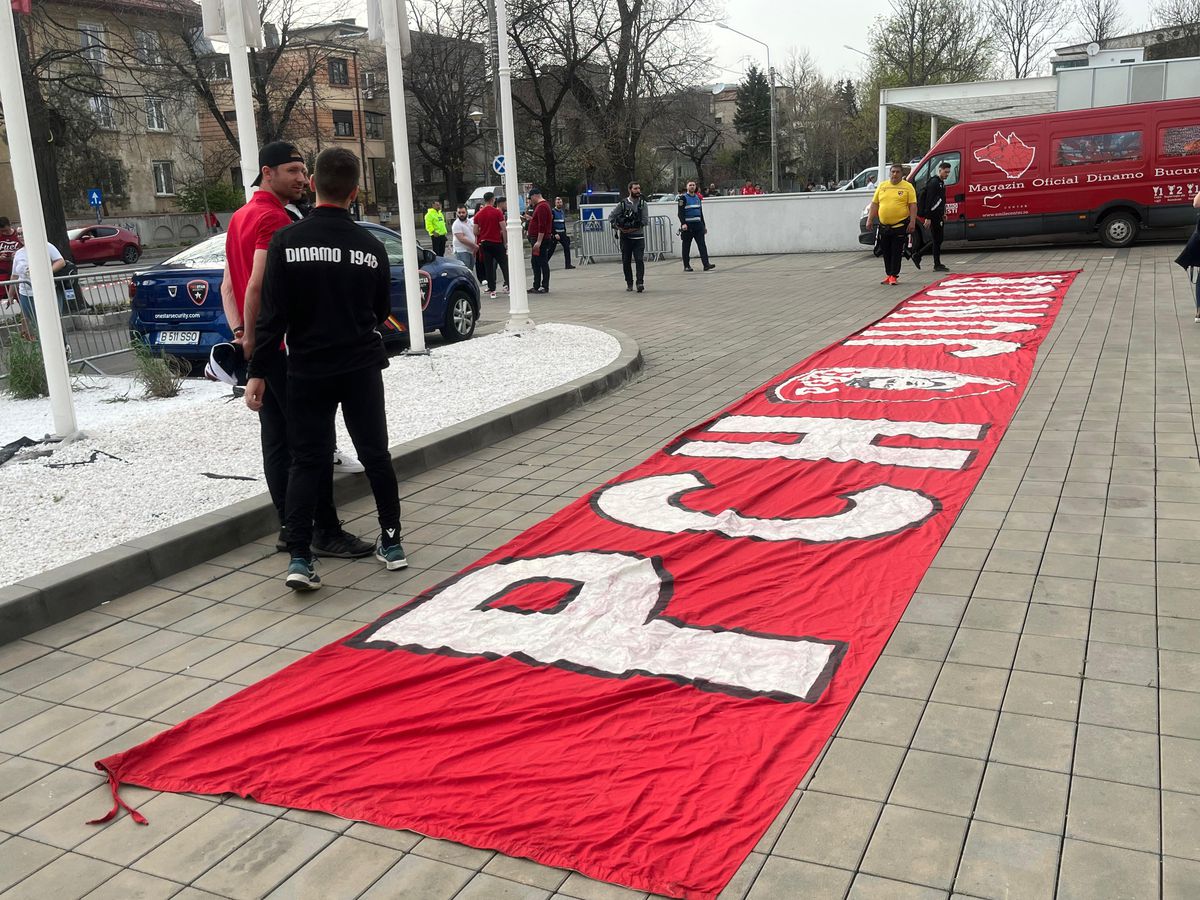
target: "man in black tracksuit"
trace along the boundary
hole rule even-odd
[[[382,243],[354,222],[347,210],[356,196],[360,170],[357,158],[346,148],[328,148],[317,158],[313,182],[318,204],[309,217],[277,231],[268,248],[255,350],[249,364],[246,403],[252,409],[260,409],[267,386],[262,376],[276,366],[282,338],[287,340],[287,420],[292,459],[286,498],[287,545],[291,556],[286,582],[297,591],[320,587],[311,554],[312,521],[319,489],[333,450],[334,418],[338,404],[373,491],[381,529],[374,555],[391,570],[408,566],[400,541],[400,511],[397,483],[390,459],[381,369],[389,365],[379,330],[390,314],[390,269]]]
[[[945,182],[949,175],[952,167],[950,162],[944,161],[938,165],[936,172],[929,177],[918,198],[917,208],[918,216],[926,220],[930,228],[931,242],[934,264],[934,271],[950,271],[941,261],[940,254],[944,231],[945,205]],[[917,254],[918,262],[920,256],[930,245],[925,245]]]

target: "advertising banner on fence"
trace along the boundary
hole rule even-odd
[[[1005,430],[1075,272],[953,275],[921,291],[870,326],[782,373],[621,476],[530,529],[468,569],[358,631],[142,744],[97,763],[112,780],[172,791],[243,794],[271,804],[316,810],[497,850],[659,894],[711,899],[723,888],[794,790],[858,692]]]

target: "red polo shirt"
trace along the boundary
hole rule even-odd
[[[503,236],[502,232],[504,220],[503,214],[496,206],[485,206],[476,212],[473,220],[478,226],[478,235],[480,242],[490,242],[499,243],[503,241]]]
[[[233,293],[240,315],[244,316],[244,308],[246,288],[252,271],[255,251],[267,249],[273,235],[281,228],[291,224],[291,219],[280,200],[271,191],[260,189],[254,193],[249,201],[235,212],[229,222],[226,239],[226,256]]]
[[[536,241],[538,237],[551,235],[553,227],[553,217],[549,203],[543,199],[534,208],[528,227],[528,235],[531,241]]]

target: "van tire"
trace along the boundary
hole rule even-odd
[[[1106,247],[1113,248],[1124,248],[1132,244],[1138,233],[1140,226],[1138,219],[1131,213],[1123,210],[1118,210],[1107,215],[1103,218],[1099,226],[1101,243]]]

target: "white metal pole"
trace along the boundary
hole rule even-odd
[[[44,249],[48,242],[25,99],[17,51],[15,14],[5,3],[0,9],[0,101],[4,110],[10,159],[24,239],[28,252],[38,330],[50,396],[55,436],[65,439],[76,435],[78,430],[54,282],[48,253]]]
[[[382,0],[382,10],[385,52],[387,65],[389,106],[392,123],[394,170],[403,258],[405,295],[407,313],[410,354],[426,354],[424,327],[420,283],[420,264],[415,225],[402,61],[402,50],[398,17],[398,6],[395,0]]]
[[[769,71],[770,83],[770,110],[771,140],[770,144],[771,154],[771,176],[773,193],[779,193],[778,135],[776,100],[776,76],[775,71],[771,65],[769,46],[765,45],[766,49],[767,63]]]
[[[244,191],[248,200],[256,189],[251,184],[259,175],[258,158],[258,140],[247,48],[247,36],[241,0],[224,0],[224,5],[232,84]]]
[[[507,232],[507,250],[509,258],[510,296],[510,312],[507,331],[521,331],[535,326],[529,308],[525,275],[524,249],[519,212],[519,184],[517,173],[513,105],[511,86],[511,70],[508,45],[506,0],[495,0],[500,88],[502,111],[502,133],[505,167],[504,184],[508,203]]]
[[[930,121],[931,122],[930,141],[930,148],[932,148],[937,142],[939,138],[939,117],[933,116]]]
[[[887,106],[883,96],[885,92],[881,91],[881,95],[879,107],[877,164],[881,169],[887,165],[887,153],[886,149],[887,129]]]

